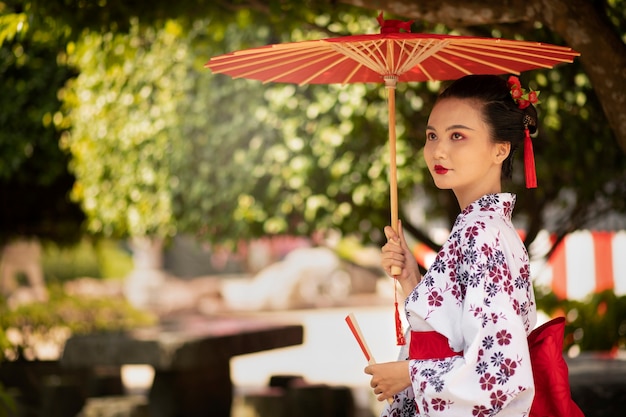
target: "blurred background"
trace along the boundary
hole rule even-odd
[[[342,320],[346,313],[356,311],[377,357],[391,361],[398,352],[393,339],[394,285],[379,267],[378,250],[385,240],[381,230],[389,223],[387,117],[384,88],[370,84],[301,86],[258,82],[213,74],[203,66],[211,57],[235,50],[275,43],[379,32],[376,17],[382,8],[386,18],[413,19],[412,31],[532,40],[568,46],[582,53],[574,63],[520,74],[522,85],[541,91],[539,110],[540,129],[534,141],[539,188],[524,189],[522,160],[516,162],[513,180],[504,188],[519,195],[513,220],[531,255],[531,271],[543,320],[561,314],[567,318],[564,352],[569,359],[593,352],[623,363],[626,334],[626,203],[626,3],[621,0],[509,4],[497,2],[329,1],[148,1],[0,0],[0,372],[9,362],[59,360],[66,340],[74,335],[151,326],[169,317],[251,316],[303,323],[306,332],[304,346],[233,358],[231,370],[240,415],[257,412],[243,401],[247,393],[266,385],[272,374],[299,374],[310,382],[352,386],[359,409],[377,409],[362,373],[364,361]],[[396,104],[400,217],[420,266],[427,269],[459,211],[453,194],[435,189],[421,156],[425,122],[442,82],[398,84]],[[4,413],[16,413],[10,389],[0,387],[0,402]],[[150,382],[150,370],[135,369],[129,378],[140,389]]]

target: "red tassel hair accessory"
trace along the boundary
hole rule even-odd
[[[526,188],[537,188],[537,181],[535,164],[533,146],[528,126],[530,120],[530,116],[526,115],[524,118],[524,131],[525,135],[524,142],[524,162],[525,168]]]
[[[537,188],[537,182],[533,146],[532,141],[530,136],[529,125],[533,125],[532,119],[529,115],[525,115],[523,120],[524,130],[524,159],[526,183],[526,188]],[[518,77],[510,76],[508,80],[508,84],[512,98],[520,109],[525,109],[530,105],[539,103],[538,97],[541,92],[531,90],[528,92],[522,88]]]

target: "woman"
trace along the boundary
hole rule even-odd
[[[455,81],[439,97],[428,120],[424,157],[437,188],[453,190],[461,210],[450,235],[427,273],[422,277],[399,224],[397,233],[390,227],[384,228],[388,242],[382,247],[382,266],[389,274],[393,266],[402,270],[396,277],[407,297],[404,305],[411,330],[408,352],[400,353],[406,360],[367,366],[365,373],[372,375],[371,384],[379,401],[389,400],[382,416],[500,416],[528,416],[534,395],[534,386],[527,339],[536,322],[534,294],[530,279],[528,254],[511,220],[516,195],[502,192],[501,178],[511,178],[513,153],[526,140],[527,170],[535,172],[529,133],[534,133],[538,116],[531,102],[537,102],[535,91],[527,95],[514,76],[506,80],[493,75],[471,75]],[[526,177],[532,188],[533,175]]]

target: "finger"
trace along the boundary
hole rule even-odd
[[[398,242],[392,240],[387,243],[381,248],[383,253],[383,254],[388,253],[390,253],[403,254],[404,252],[402,248]]]
[[[401,220],[399,220],[398,223],[398,232],[399,240],[402,246],[406,248],[408,248],[408,245],[404,234],[403,227]]]
[[[373,375],[373,371],[371,366],[368,366],[364,368],[364,372],[369,375]]]
[[[385,400],[387,397],[386,395],[382,394],[377,396],[377,400],[381,402]]]
[[[388,240],[391,241],[398,240],[398,235],[393,229],[391,226],[386,226],[384,229],[384,233]]]
[[[384,269],[387,270],[392,267],[396,266],[402,268],[406,267],[405,266],[405,260],[403,256],[399,254],[390,254],[390,255],[382,260],[381,264]]]

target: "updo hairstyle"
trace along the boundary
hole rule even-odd
[[[491,135],[491,139],[495,142],[510,142],[511,146],[510,153],[503,163],[501,177],[509,180],[512,176],[513,156],[518,147],[523,144],[525,134],[526,120],[530,134],[536,133],[537,127],[537,112],[532,103],[524,109],[520,109],[512,96],[506,80],[496,75],[468,75],[453,82],[438,96],[438,101],[448,98],[475,100],[480,106],[484,122],[488,125]]]

